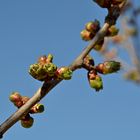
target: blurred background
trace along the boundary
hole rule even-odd
[[[94,139],[99,140],[125,140],[140,139],[140,101],[140,67],[139,60],[140,56],[139,19],[139,0],[134,0],[130,2],[120,18],[117,22],[117,27],[121,29],[117,38],[107,39],[103,51],[100,52],[92,51],[91,54],[95,60],[96,65],[106,59],[113,59],[121,61],[123,66],[121,71],[115,74],[103,76],[104,88],[101,92],[97,92],[89,86],[85,70],[79,70],[74,72],[72,80],[62,82],[56,87],[41,101],[45,106],[45,112],[41,114],[33,115],[35,121],[33,127],[29,129],[22,128],[19,122],[14,125],[4,136],[4,140],[24,140],[32,139],[36,140],[41,139],[57,140],[55,139],[68,140],[78,140],[76,139],[85,140],[85,139],[92,140]],[[26,0],[22,1],[18,0],[0,0],[0,65],[0,92],[1,96],[0,101],[0,123],[1,123],[17,110],[9,100],[9,95],[14,91],[18,91],[23,95],[31,97],[42,84],[42,83],[32,78],[28,73],[29,65],[35,63],[39,56],[50,53],[54,55],[54,63],[58,66],[68,66],[77,57],[88,43],[83,41],[80,37],[80,33],[87,22],[96,19],[100,20],[102,26],[108,10],[101,8],[91,0],[87,1],[75,0],[77,1],[55,0]]]

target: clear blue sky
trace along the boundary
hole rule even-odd
[[[51,53],[54,55],[54,63],[60,66],[69,65],[79,54],[87,43],[83,42],[80,38],[80,31],[84,28],[85,23],[96,18],[103,22],[106,11],[100,8],[90,0],[78,0],[74,1],[66,0],[23,0],[25,1],[17,0],[0,0],[0,62],[1,66],[0,71],[0,92],[1,96],[0,101],[0,122],[2,122],[10,116],[16,109],[8,99],[9,96],[12,91],[19,91],[23,95],[32,96],[35,91],[41,86],[41,82],[34,80],[28,73],[28,69],[29,65],[35,62],[40,55]],[[64,81],[49,93],[42,101],[42,102],[46,107],[45,113],[34,115],[35,121],[34,126],[29,129],[22,128],[19,123],[15,124],[4,136],[4,140],[27,140],[31,139],[38,140],[38,139],[45,140],[47,139],[52,140],[118,140],[140,140],[140,87],[132,83],[124,81],[120,73],[106,76],[103,77],[104,83],[104,90],[98,93],[89,87],[86,77],[86,72],[83,70],[79,70],[74,73],[72,81]],[[102,58],[98,53],[92,53],[96,62],[101,62]]]

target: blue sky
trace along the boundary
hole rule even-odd
[[[9,100],[9,96],[12,91],[18,91],[23,95],[32,96],[42,83],[33,79],[28,73],[28,68],[30,64],[35,63],[38,57],[45,54],[52,53],[54,56],[54,63],[60,66],[69,65],[80,53],[86,44],[80,37],[80,32],[84,27],[85,23],[95,19],[99,19],[103,23],[106,10],[100,8],[90,0],[88,1],[83,1],[79,0],[73,1],[60,0],[59,2],[56,0],[40,0],[42,1],[34,0],[0,0],[0,62],[1,66],[0,73],[0,91],[1,95],[0,104],[0,121],[1,123],[11,115],[16,109]],[[46,107],[45,113],[34,115],[35,122],[32,128],[28,129],[22,128],[18,122],[4,135],[4,140],[26,140],[32,139],[36,140],[40,139],[59,140],[94,140],[92,139],[101,140],[125,140],[123,139],[132,140],[140,140],[140,108],[139,110],[140,102],[139,103],[140,95],[140,87],[132,83],[124,81],[124,80],[121,76],[121,72],[111,75],[103,76],[104,88],[101,92],[97,93],[89,87],[86,77],[86,71],[80,70],[73,73],[73,79],[69,81],[64,81],[51,91],[42,101],[42,102]],[[95,59],[96,63],[101,62],[103,58],[97,53],[92,51],[92,54]]]

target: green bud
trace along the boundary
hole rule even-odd
[[[97,66],[96,65],[96,69],[99,73],[104,74],[108,74],[116,72],[119,70],[120,70],[121,64],[120,66],[120,62],[112,61],[107,61],[103,63],[102,63]]]
[[[37,63],[38,64],[34,64],[30,65],[29,72],[30,75],[34,78],[38,80],[43,81],[45,79],[46,79],[47,76],[46,71],[44,71],[43,65],[41,65]]]
[[[73,72],[67,67],[60,67],[62,68],[58,68],[56,72],[57,77],[61,79],[67,80],[71,79],[72,75]]]
[[[88,79],[89,83],[91,87],[92,88],[93,88],[97,91],[101,90],[102,88],[103,90],[103,85],[102,78],[98,75],[96,75],[94,79]]]
[[[57,66],[52,63],[47,63],[49,64],[45,64],[43,67],[43,69],[47,74],[47,75],[51,76],[55,76],[54,75],[57,69]]]

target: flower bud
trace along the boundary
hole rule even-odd
[[[117,29],[115,25],[112,25],[108,30],[107,34],[105,35],[110,36],[112,37],[117,35],[119,31],[119,29]]]
[[[121,64],[120,66],[120,62],[112,61],[107,61],[103,63],[102,63],[97,66],[96,65],[96,69],[99,73],[104,74],[108,74],[116,72],[119,70],[120,70]]]
[[[29,128],[33,126],[34,120],[29,114],[27,115],[23,118],[21,119],[21,123],[22,127],[27,128]]]
[[[111,0],[92,0],[95,2],[101,7],[103,8],[107,8],[111,6]]]
[[[92,39],[94,36],[94,34],[86,30],[82,30],[80,34],[82,39],[86,41],[92,40]]]
[[[48,54],[48,56],[44,55],[44,56],[39,57],[38,62],[40,65],[44,65],[48,63],[52,63],[53,57],[53,55],[52,54]]]
[[[60,67],[62,68],[58,68],[56,72],[56,76],[61,79],[67,80],[71,79],[72,75],[72,71],[67,67]]]
[[[92,71],[88,72],[88,80],[91,88],[93,88],[97,91],[101,90],[102,88],[103,90],[103,85],[102,78],[98,75],[97,75],[95,71]]]
[[[23,105],[22,100],[22,99],[21,95],[17,92],[13,92],[10,96],[9,98],[11,102],[13,102],[14,105],[19,108],[20,107]]]
[[[104,43],[104,39],[100,41],[93,47],[94,50],[99,51],[102,49]]]
[[[21,100],[21,94],[20,96],[19,92],[13,92],[10,96],[9,98],[12,103],[13,101],[13,103]]]
[[[44,65],[36,64],[32,64],[31,66],[30,64],[29,73],[33,78],[34,78],[41,81],[44,81],[47,77],[46,71],[44,71],[43,66]]]
[[[37,113],[41,113],[44,112],[44,105],[40,104],[37,104],[33,106],[30,111],[31,114]]]
[[[46,64],[47,60],[47,56],[46,55],[42,55],[44,56],[39,57],[37,62],[41,65],[42,65]]]
[[[43,67],[44,72],[45,71],[48,76],[54,76],[55,73],[57,69],[57,66],[52,63],[47,63],[49,64],[45,64]]]
[[[100,22],[97,20],[89,22],[85,25],[86,30],[94,34],[94,35],[99,31],[100,27]]]

